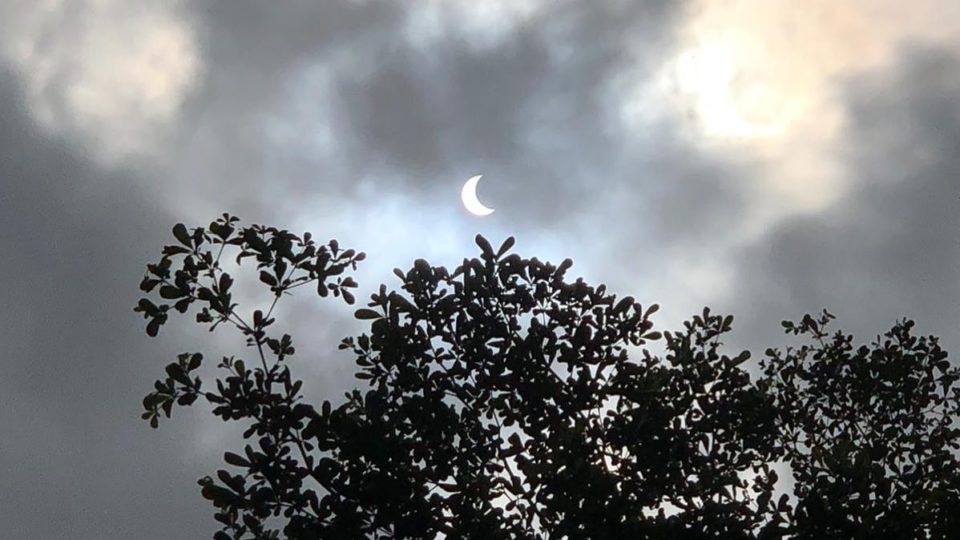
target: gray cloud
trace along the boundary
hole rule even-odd
[[[486,172],[490,196],[521,222],[547,222],[551,227],[567,215],[565,209],[582,207],[584,182],[601,187],[621,181],[617,166],[624,144],[607,99],[613,78],[630,69],[643,70],[670,42],[671,21],[678,13],[664,5],[629,4],[615,8],[588,8],[563,4],[538,14],[536,18],[491,47],[481,47],[465,38],[451,38],[425,50],[387,40],[362,59],[373,62],[370,75],[357,78],[345,73],[337,89],[337,134],[343,138],[355,172],[388,171],[394,178],[399,171],[408,186],[431,192],[450,177],[458,178],[472,171]],[[648,51],[631,51],[628,39],[642,34]]]
[[[336,165],[316,155],[315,151],[288,141],[277,143],[266,133],[271,122],[295,122],[302,112],[289,110],[299,74],[341,50],[362,46],[379,35],[395,33],[405,14],[395,4],[384,2],[325,2],[292,4],[281,9],[261,2],[217,2],[193,5],[194,13],[189,17],[199,35],[204,74],[184,108],[177,128],[179,135],[171,149],[170,184],[177,192],[193,192],[195,201],[210,201],[206,206],[197,202],[191,210],[208,213],[226,209],[257,221],[265,221],[294,191],[340,193],[343,181],[330,174]],[[309,133],[296,133],[296,139],[309,138]],[[321,95],[311,101],[322,102]]]
[[[483,189],[497,205],[525,224],[561,225],[571,209],[589,213],[581,186],[586,182],[601,188],[619,182],[623,174],[616,168],[625,147],[609,101],[610,87],[624,71],[652,71],[672,41],[675,21],[682,13],[680,4],[655,2],[594,5],[550,3],[533,18],[492,45],[460,35],[447,35],[425,44],[405,41],[410,14],[376,2],[352,7],[315,7],[281,11],[248,4],[206,10],[197,16],[206,34],[206,77],[185,115],[183,144],[184,170],[222,179],[212,186],[231,186],[227,194],[205,185],[196,187],[212,197],[217,194],[259,215],[294,191],[307,200],[346,196],[355,203],[365,203],[355,191],[358,178],[366,178],[378,192],[410,191],[435,192],[444,182],[478,172],[488,174]],[[294,142],[275,143],[264,134],[271,122],[291,131]],[[307,141],[321,128],[332,131],[333,148],[311,147]],[[313,122],[299,123],[303,115],[316,115]]]
[[[839,316],[839,325],[856,333],[859,339],[868,341],[903,317],[917,318],[921,331],[941,335],[949,351],[960,348],[960,178],[960,91],[960,58],[951,53],[928,48],[906,47],[896,66],[850,78],[844,84],[849,120],[846,149],[851,157],[846,163],[852,186],[848,194],[823,213],[790,219],[773,228],[761,241],[740,253],[733,311],[742,314],[741,332],[765,341],[777,338],[774,322],[827,308]]]
[[[175,526],[174,536],[209,531],[207,512],[188,497],[194,482],[208,459],[183,454],[194,446],[180,442],[192,439],[197,423],[180,422],[161,437],[153,436],[137,417],[137,404],[172,345],[146,341],[131,311],[143,263],[155,253],[172,216],[149,204],[149,194],[141,191],[131,172],[101,170],[64,140],[40,134],[25,113],[23,97],[8,71],[0,75],[0,183],[0,244],[4,310],[0,318],[0,340],[4,345],[4,359],[0,366],[0,425],[4,431],[0,448],[0,473],[4,478],[4,489],[0,491],[0,515],[5,533],[13,537],[162,538]]]

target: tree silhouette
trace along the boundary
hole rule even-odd
[[[816,319],[808,315],[799,323],[784,322],[787,332],[808,337],[811,342],[795,350],[768,351],[762,384],[773,397],[778,414],[779,446],[792,467],[798,503],[792,517],[797,538],[957,538],[960,534],[960,481],[956,451],[960,446],[960,433],[956,425],[960,408],[960,390],[955,386],[960,374],[949,362],[936,337],[914,337],[912,321],[903,320],[870,346],[853,347],[853,337],[838,331],[831,336],[826,329],[834,316],[826,311]]]
[[[817,346],[768,352],[763,376],[754,382],[743,366],[750,354],[724,355],[720,338],[730,331],[733,318],[704,311],[675,332],[654,332],[650,316],[658,309],[567,277],[571,261],[555,265],[511,253],[512,237],[496,250],[479,235],[480,257],[463,261],[453,272],[418,259],[408,271],[395,270],[401,285],[394,291],[382,285],[355,317],[369,322],[369,331],[340,343],[356,358],[358,385],[338,403],[306,404],[288,363],[295,351],[290,335],[271,335],[275,305],[289,290],[306,285],[352,304],[355,282],[349,275],[364,254],[270,227],[242,227],[227,214],[204,228],[173,227],[178,244],[166,246],[158,263],[150,265],[141,290],[158,292],[160,303],[143,298],[135,309],[147,319],[147,333],[154,337],[173,309],[183,314],[197,303],[197,322],[215,327],[226,322],[244,334],[252,359],[223,358],[214,390],[203,391],[200,353],[182,353],[144,401],[144,417],[154,427],[178,405],[189,405],[202,396],[221,419],[243,422],[246,447],[223,457],[232,468],[200,480],[203,496],[213,502],[221,529],[214,538],[578,538],[843,538],[890,534],[946,536],[958,498],[954,479],[956,434],[951,425],[959,398],[952,385],[960,376],[946,364],[935,338],[911,338],[909,322],[897,326],[884,344],[851,352],[848,335],[824,342],[823,324],[808,317],[787,331],[814,336]],[[237,251],[236,262],[251,258],[275,300],[268,310],[244,316],[231,298],[232,279],[219,261],[227,248]],[[777,475],[771,464],[782,458],[794,469],[796,505],[776,489]]]

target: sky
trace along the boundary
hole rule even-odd
[[[921,333],[940,335],[947,350],[960,353],[960,6],[952,0],[809,0],[572,1],[562,0],[263,2],[249,1],[0,0],[0,317],[0,522],[11,538],[144,539],[205,537],[217,529],[195,480],[215,471],[237,436],[198,404],[152,430],[139,418],[140,400],[179,351],[203,351],[210,359],[238,350],[239,337],[223,331],[210,335],[184,318],[151,340],[133,309],[145,264],[158,258],[175,222],[204,226],[225,210],[245,220],[336,239],[369,254],[357,276],[361,299],[418,257],[450,267],[478,253],[472,239],[479,231],[496,244],[512,234],[518,254],[556,261],[574,258],[573,274],[662,307],[654,322],[668,330],[705,306],[736,316],[730,351],[789,344],[778,323],[827,307],[860,342],[869,342],[902,317],[914,318]],[[299,348],[294,368],[317,399],[339,396],[352,385],[352,358],[334,348],[341,337],[363,330],[348,308],[303,295],[279,308]],[[479,198],[497,212],[482,219],[468,214],[458,202],[463,181],[480,173]]]

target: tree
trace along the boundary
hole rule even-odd
[[[827,328],[833,316],[826,311],[817,318],[807,316],[799,323],[784,322],[786,332],[807,337],[810,341],[796,350],[768,351],[762,384],[773,398],[778,417],[780,453],[790,462],[795,480],[794,492],[798,500],[792,518],[797,538],[957,538],[960,534],[960,480],[956,450],[960,448],[960,432],[956,425],[960,410],[960,390],[956,386],[960,373],[949,362],[936,337],[913,336],[913,321],[903,320],[870,346],[853,347],[853,336],[837,331],[831,336]]]
[[[292,337],[272,335],[276,302],[294,288],[314,284],[319,295],[339,297],[352,304],[356,282],[348,275],[364,254],[267,226],[242,227],[227,214],[204,228],[173,227],[177,244],[166,246],[158,263],[150,265],[140,288],[160,296],[159,304],[144,297],[135,309],[148,320],[147,333],[154,337],[173,310],[182,313],[196,307],[198,323],[233,326],[245,336],[252,359],[223,358],[214,390],[203,390],[200,353],[182,353],[144,401],[144,417],[154,427],[178,405],[189,405],[202,396],[222,420],[243,422],[246,447],[223,457],[231,468],[200,480],[203,496],[213,502],[221,529],[214,538],[468,538],[708,538],[851,537],[894,519],[850,521],[864,504],[837,507],[829,519],[853,523],[852,528],[833,528],[815,508],[817,499],[829,504],[848,491],[830,491],[820,479],[830,473],[842,484],[855,481],[841,462],[825,461],[824,452],[851,453],[864,439],[823,438],[835,413],[856,424],[860,410],[821,396],[835,383],[809,384],[827,356],[858,367],[867,356],[837,356],[843,348],[769,351],[764,376],[754,382],[743,367],[750,354],[724,355],[720,338],[731,330],[733,318],[704,311],[675,332],[655,332],[650,317],[658,309],[566,277],[571,261],[555,265],[511,253],[512,237],[496,250],[479,235],[480,258],[466,260],[452,272],[419,259],[408,271],[395,270],[401,287],[390,291],[384,284],[355,315],[370,324],[369,332],[343,340],[340,346],[356,357],[358,385],[336,405],[326,400],[316,408],[302,400],[302,382],[291,375]],[[951,386],[960,376],[946,365],[935,340],[891,341],[886,365],[910,364],[908,373],[941,372],[939,402],[929,380],[889,390],[883,410],[942,415],[940,424],[919,422],[910,436],[924,440],[922,455],[941,468],[956,465],[946,448],[957,438],[941,421],[954,412],[958,398]],[[929,489],[933,469],[918,475],[911,492],[895,488],[890,462],[864,452],[874,473],[890,476],[891,496],[874,502],[905,501],[899,511],[923,528],[942,521],[958,499],[952,479]],[[226,248],[237,251],[236,262],[254,258],[259,277],[275,298],[269,309],[245,316],[231,298],[233,280],[220,263]],[[777,476],[771,464],[783,457],[795,468],[797,507],[775,489]],[[865,389],[911,378],[893,369],[868,368],[872,383],[850,379],[845,387]],[[811,328],[807,320],[787,330],[803,334]]]

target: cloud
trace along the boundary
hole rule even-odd
[[[828,209],[820,213],[792,218],[772,228],[762,240],[738,252],[737,283],[730,297],[736,313],[744,313],[743,331],[770,340],[776,331],[770,321],[791,318],[826,307],[840,316],[840,325],[857,333],[859,339],[869,340],[901,317],[916,317],[922,331],[941,335],[948,350],[960,349],[960,281],[960,157],[960,74],[960,58],[954,53],[931,47],[904,47],[894,65],[846,79],[844,100],[850,118],[844,135],[847,171],[851,188]]]
[[[379,2],[300,6],[287,12],[267,9],[258,4],[220,5],[195,15],[208,33],[204,49],[205,79],[184,115],[183,136],[170,182],[193,196],[183,203],[195,215],[208,215],[226,209],[253,220],[294,224],[326,236],[355,239],[352,243],[375,254],[374,246],[385,246],[384,268],[407,264],[424,251],[421,239],[444,237],[446,232],[468,231],[461,243],[438,258],[455,261],[473,249],[469,240],[478,229],[496,240],[515,233],[527,250],[579,257],[584,271],[591,256],[621,238],[654,230],[677,239],[715,219],[714,214],[740,198],[722,159],[686,153],[689,145],[665,116],[643,133],[626,132],[619,113],[624,74],[653,73],[673,41],[673,29],[684,13],[680,3],[542,4],[500,22],[504,29],[481,36],[453,29],[412,39],[410,32],[427,12],[440,10],[447,30],[470,24],[459,9],[441,9],[435,5],[403,12]],[[458,213],[457,191],[467,176],[485,173],[480,195],[499,212],[481,223]],[[626,233],[584,248],[583,231],[610,229],[607,219],[616,216]],[[690,189],[709,202],[691,220],[655,207],[683,210]],[[404,230],[426,231],[423,236],[397,237]],[[373,229],[357,227],[358,223],[378,224]]]
[[[274,11],[251,3],[220,5],[195,15],[208,34],[204,49],[205,77],[195,99],[187,105],[180,158],[181,175],[229,178],[233,189],[219,197],[247,197],[237,203],[259,213],[274,204],[288,204],[287,192],[296,191],[306,200],[322,206],[337,195],[357,196],[353,189],[367,181],[385,192],[439,187],[481,168],[488,176],[487,190],[502,189],[504,205],[542,188],[577,197],[563,186],[577,182],[596,163],[616,153],[615,134],[607,127],[606,94],[611,78],[624,66],[641,69],[669,39],[671,22],[679,13],[665,4],[613,4],[603,9],[563,3],[525,13],[523,22],[491,41],[451,32],[407,42],[411,25],[433,7],[404,12],[382,2],[334,4]],[[444,19],[456,27],[460,11],[451,9]],[[544,216],[546,205],[537,205],[531,212]],[[581,160],[559,159],[575,152]]]
[[[639,79],[638,99],[688,115],[685,126],[691,138],[706,149],[753,160],[758,171],[765,169],[763,179],[751,186],[751,214],[745,220],[749,237],[787,216],[820,211],[834,203],[850,185],[843,162],[846,157],[834,151],[845,142],[846,105],[841,95],[842,81],[852,73],[881,69],[895,61],[901,44],[911,42],[957,50],[960,44],[960,8],[954,3],[931,0],[921,0],[905,8],[901,1],[871,0],[840,3],[818,0],[800,4],[778,0],[766,2],[701,0],[693,3],[677,29],[677,47],[665,57],[657,77]],[[634,101],[626,101],[624,115],[644,119]]]
[[[194,31],[181,15],[178,2],[135,6],[116,0],[69,2],[47,0],[28,6],[19,4],[0,6],[0,15],[6,22],[7,31],[0,38],[0,52],[23,80],[31,117],[51,133],[77,135],[90,152],[106,162],[113,162],[135,154],[154,155],[177,118],[180,107],[188,95],[201,69]]]
[[[0,251],[5,255],[0,274],[4,295],[4,310],[0,317],[0,339],[4,344],[4,360],[0,369],[0,425],[4,425],[4,442],[0,447],[0,469],[6,488],[0,492],[0,515],[5,533],[15,537],[132,538],[166,538],[173,526],[177,535],[209,533],[209,512],[188,495],[196,490],[194,481],[219,453],[204,453],[192,442],[202,425],[182,417],[158,437],[137,419],[138,402],[163,364],[180,346],[175,332],[167,344],[147,340],[131,310],[137,296],[136,283],[145,262],[157,253],[172,217],[151,203],[151,194],[140,187],[144,182],[129,171],[108,171],[75,146],[70,137],[53,135],[33,123],[29,89],[17,88],[15,74],[0,69],[0,202]]]

